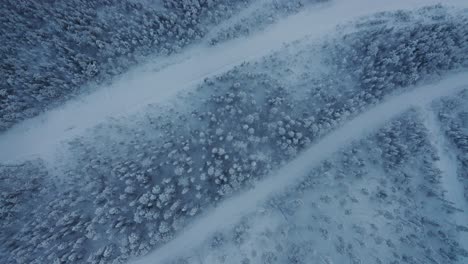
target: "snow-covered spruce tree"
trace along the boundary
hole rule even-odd
[[[349,76],[357,82],[363,94],[363,98],[368,101],[376,101],[395,89],[412,85],[425,78],[444,73],[450,70],[457,69],[468,66],[468,36],[467,32],[468,22],[465,12],[453,14],[440,6],[436,6],[412,12],[381,13],[377,18],[364,20],[359,31],[345,35],[333,41],[334,48],[330,49],[332,59],[331,63],[344,75]],[[394,23],[390,27],[388,23]]]

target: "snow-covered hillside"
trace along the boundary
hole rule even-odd
[[[66,2],[2,4],[23,10],[58,11],[49,22],[69,25],[75,38],[95,25],[117,31],[123,41],[128,35],[132,52],[119,55],[86,49],[85,55],[101,62],[111,57],[100,69],[120,68],[112,74],[91,77],[75,72],[80,81],[72,84],[77,93],[63,90],[61,96],[45,100],[56,105],[49,110],[26,98],[37,97],[36,90],[15,90],[13,84],[31,85],[29,73],[45,79],[44,68],[23,68],[27,73],[22,77],[15,72],[3,71],[10,80],[0,92],[1,117],[6,120],[0,138],[0,260],[4,263],[322,263],[466,263],[468,257],[468,2],[459,0],[446,1],[420,0],[390,1],[379,0],[291,1],[176,1],[109,1],[101,3],[87,2],[82,11],[72,12]],[[49,50],[35,55],[51,63],[49,75],[65,83],[60,64],[46,55],[58,45],[71,52],[56,55],[74,61],[74,52],[84,52],[67,42],[69,34],[41,24],[27,31],[34,36],[55,36],[57,43],[38,47]],[[164,17],[172,26],[149,37],[132,30],[142,18],[142,33]],[[19,46],[14,50],[6,48],[1,53],[17,68],[25,62],[18,52],[30,46]],[[23,112],[30,108],[40,109],[23,122]],[[115,16],[128,15],[128,22],[121,21],[112,27]],[[135,58],[128,64],[113,62],[129,56]],[[30,25],[34,19],[24,15],[24,25]],[[92,35],[105,43],[106,35]],[[88,83],[99,81],[100,85],[91,89]],[[25,105],[17,109],[9,106],[17,102]],[[164,47],[175,48],[170,52],[160,52]],[[40,86],[56,89],[50,82]],[[9,25],[5,30],[18,37]],[[68,20],[63,14],[74,13]]]

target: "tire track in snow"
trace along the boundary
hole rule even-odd
[[[465,199],[463,183],[458,178],[458,162],[454,152],[454,150],[450,150],[450,144],[441,128],[442,124],[438,120],[433,109],[426,107],[421,109],[425,120],[425,125],[429,132],[430,138],[437,152],[439,159],[436,163],[436,166],[441,170],[442,174],[441,184],[445,192],[444,196],[453,206],[463,211],[455,211],[453,214],[454,223],[458,225],[466,226],[468,222],[468,205]],[[464,249],[468,250],[468,235],[460,231],[459,242]],[[467,263],[468,258],[462,258],[465,260],[460,260],[459,263]]]
[[[216,208],[197,219],[175,238],[152,253],[140,259],[134,261],[133,264],[160,264],[195,248],[217,231],[237,223],[243,216],[256,211],[258,205],[267,199],[271,194],[278,193],[288,187],[293,185],[321,162],[354,140],[362,138],[374,131],[399,114],[414,106],[425,106],[434,100],[443,96],[449,95],[468,87],[468,77],[466,72],[452,75],[437,83],[418,87],[411,91],[395,96],[359,115],[327,135],[282,168],[258,183],[251,189],[219,204]]]
[[[336,26],[362,16],[382,11],[393,11],[399,9],[410,9],[433,4],[438,4],[440,0],[336,0],[329,3],[314,6],[280,21],[260,33],[246,39],[242,38],[227,42],[216,47],[196,46],[175,57],[187,59],[154,72],[134,70],[124,75],[115,83],[108,87],[104,87],[91,94],[69,102],[62,107],[16,125],[0,136],[0,162],[15,162],[36,156],[43,158],[54,158],[61,143],[82,134],[85,130],[93,127],[110,117],[121,117],[142,109],[145,105],[166,101],[179,92],[183,90],[192,88],[204,79],[224,72],[246,61],[255,60],[281,48],[285,44],[308,36],[315,38],[322,36],[328,32],[332,32]],[[467,0],[448,0],[443,3],[458,6],[468,6]]]

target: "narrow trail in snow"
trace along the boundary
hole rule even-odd
[[[374,131],[399,114],[414,106],[425,106],[434,100],[443,96],[449,95],[468,87],[468,79],[467,72],[452,75],[437,83],[418,87],[413,90],[391,98],[352,119],[323,138],[279,170],[258,183],[251,189],[221,203],[213,210],[203,215],[192,223],[178,236],[152,253],[134,262],[136,264],[145,264],[162,263],[195,248],[217,231],[237,223],[242,217],[255,211],[260,203],[266,200],[271,194],[279,193],[286,188],[293,185],[321,162],[354,140],[362,138]]]
[[[442,187],[445,191],[445,198],[456,208],[462,210],[454,212],[453,219],[456,224],[466,226],[468,222],[468,205],[464,197],[464,190],[463,183],[458,178],[458,165],[457,158],[453,150],[450,150],[450,144],[441,128],[441,124],[432,109],[429,106],[422,109],[425,120],[425,124],[429,132],[431,141],[436,149],[439,159],[436,163],[436,166],[442,171],[442,180],[441,178]],[[468,250],[468,236],[465,232],[460,232],[459,243],[464,249]],[[467,263],[468,258],[464,258],[464,260],[460,260],[459,263]]]
[[[439,3],[439,0],[401,0],[397,1],[375,0],[336,0],[329,3],[325,3],[303,11],[280,21],[262,32],[248,38],[242,38],[227,42],[215,47],[208,47],[201,45],[190,48],[176,57],[183,60],[155,72],[141,71],[135,70],[123,76],[115,83],[108,87],[104,87],[91,94],[69,102],[62,107],[21,123],[0,135],[0,162],[15,162],[36,156],[41,158],[52,157],[61,143],[82,134],[85,130],[93,127],[110,117],[121,117],[142,109],[145,105],[166,101],[181,91],[192,88],[206,78],[225,72],[242,63],[260,58],[280,48],[286,43],[301,39],[307,36],[314,38],[320,37],[333,30],[337,25],[345,23],[359,17],[382,11],[392,11],[400,9],[411,9]],[[447,0],[443,4],[468,7],[466,0]]]

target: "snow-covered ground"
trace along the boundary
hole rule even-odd
[[[161,62],[168,66],[156,72],[148,71],[147,69],[158,65],[145,65],[130,72],[108,87],[103,87],[96,92],[82,98],[70,102],[63,107],[26,121],[15,126],[6,132],[0,135],[0,162],[13,162],[32,157],[52,157],[62,141],[73,138],[110,117],[116,117],[129,114],[149,104],[167,101],[172,96],[183,90],[192,88],[206,78],[222,73],[243,62],[257,59],[278,49],[286,43],[300,39],[306,36],[313,37],[319,37],[333,30],[337,25],[345,23],[361,16],[383,11],[389,11],[403,9],[410,9],[440,3],[436,0],[375,1],[369,0],[341,0],[317,6],[282,20],[265,31],[245,39],[237,39],[215,47],[198,46],[190,49],[176,58],[173,65],[166,61]],[[468,6],[467,1],[457,0],[445,1],[444,4],[462,7]]]
[[[463,184],[459,179],[459,162],[455,154],[441,129],[442,124],[438,120],[433,109],[428,107],[424,108],[425,124],[429,131],[431,139],[437,150],[438,160],[436,164],[442,173],[442,177],[441,182],[442,186],[445,191],[445,197],[457,210],[453,212],[453,219],[456,224],[462,226],[467,224],[468,218],[468,204],[465,198]],[[468,248],[468,234],[460,233],[459,238],[459,242],[464,248]],[[467,257],[459,261],[459,263],[465,263],[468,259]]]
[[[176,238],[154,252],[143,258],[134,262],[139,264],[162,263],[198,246],[217,231],[235,224],[244,216],[257,210],[259,203],[263,202],[271,195],[280,192],[286,188],[295,184],[312,169],[325,159],[351,142],[367,135],[381,126],[392,118],[413,106],[424,106],[441,97],[451,95],[468,87],[468,79],[464,72],[445,79],[439,83],[419,87],[410,92],[391,98],[385,102],[356,117],[326,136],[285,166],[259,183],[252,189],[224,202],[211,211],[200,217]]]

